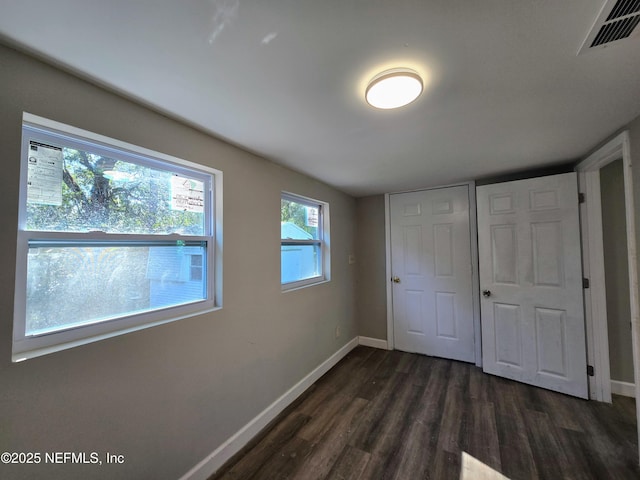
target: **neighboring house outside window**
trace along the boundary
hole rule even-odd
[[[182,246],[177,252],[160,247],[149,247],[146,279],[149,281],[149,304],[151,308],[161,307],[172,304],[177,304],[202,300],[203,286],[206,281],[206,276],[203,276],[202,252],[199,247]]]
[[[203,278],[203,256],[200,254],[191,254],[190,257],[190,281],[201,281]]]

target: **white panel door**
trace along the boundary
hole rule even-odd
[[[477,187],[478,237],[480,271],[483,366],[485,372],[587,399],[587,381],[578,200],[576,173],[556,175]]]
[[[415,192],[390,195],[391,259],[393,286],[393,308],[395,349],[470,362],[475,362],[470,231],[469,220],[469,194],[467,185]]]

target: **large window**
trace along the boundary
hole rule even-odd
[[[219,288],[214,273],[218,268],[219,219],[215,213],[220,213],[221,172],[34,116],[25,113],[23,127],[14,327],[13,357],[16,361],[82,343],[208,311],[220,305]]]
[[[329,257],[328,238],[328,204],[314,200],[283,192],[281,199],[281,281],[284,291],[328,280]]]

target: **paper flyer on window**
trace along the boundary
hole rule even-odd
[[[30,140],[27,160],[28,164],[27,197],[27,202],[37,204],[54,205],[58,206],[62,204],[63,158],[62,148],[44,144]]]
[[[313,207],[305,207],[305,225],[309,227],[317,227],[318,225],[318,209]]]
[[[172,191],[171,208],[174,210],[202,213],[204,212],[204,183],[199,181],[175,175],[171,179],[171,193]]]

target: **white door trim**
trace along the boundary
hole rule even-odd
[[[393,300],[391,280],[392,275],[391,254],[391,237],[390,214],[390,195],[388,192],[385,196],[385,236],[386,258],[386,280],[387,326],[387,345],[389,350],[393,350],[395,346],[393,322]]]
[[[470,210],[469,214],[471,241],[472,280],[473,305],[474,317],[475,351],[476,359],[475,363],[477,367],[482,367],[482,341],[480,307],[480,289],[479,266],[478,243],[477,207],[476,192],[476,184],[474,180],[469,183],[469,206]]]
[[[638,287],[638,275],[635,230],[635,216],[632,171],[629,136],[628,131],[624,131],[595,152],[579,164],[575,169],[580,173],[584,173],[587,178],[599,175],[598,170],[612,161],[622,158],[624,178],[627,247],[628,255],[631,323],[635,388],[636,399],[640,398],[640,299]],[[599,193],[586,198],[587,212],[587,221],[591,224],[595,219],[596,212],[591,207],[590,199],[600,202],[600,197]],[[603,251],[601,247],[598,252],[592,242],[588,254],[590,258],[597,256],[603,257]],[[602,348],[601,337],[597,344],[594,337],[593,349],[597,352]],[[640,426],[640,402],[636,402],[636,409],[638,422]],[[592,289],[589,296],[602,295],[598,290]],[[596,326],[593,318],[587,317],[587,322],[593,322],[592,328]],[[597,382],[603,382],[596,371]],[[610,378],[607,378],[608,386],[610,392]],[[592,238],[583,239],[591,242]],[[640,427],[638,431],[640,440]],[[610,372],[606,372],[609,377]]]
[[[585,202],[580,205],[581,225],[581,238],[583,253],[583,275],[590,280],[590,288],[584,289],[585,317],[585,323],[587,338],[587,356],[588,364],[594,366],[594,376],[589,377],[589,399],[610,403],[612,402],[611,391],[609,349],[606,301],[606,291],[605,276],[600,182],[599,169],[586,171],[581,170],[579,165],[578,169],[579,183],[579,191],[585,195]]]
[[[386,286],[387,308],[387,344],[389,349],[393,350],[395,346],[394,337],[393,302],[391,279],[392,274],[391,255],[390,201],[390,194],[405,193],[416,191],[431,190],[459,186],[467,186],[469,194],[469,213],[471,244],[472,278],[474,332],[475,340],[475,364],[480,367],[482,366],[481,328],[480,317],[480,292],[478,262],[477,227],[475,181],[468,181],[449,185],[404,191],[393,192],[385,194],[385,223],[386,257]]]

